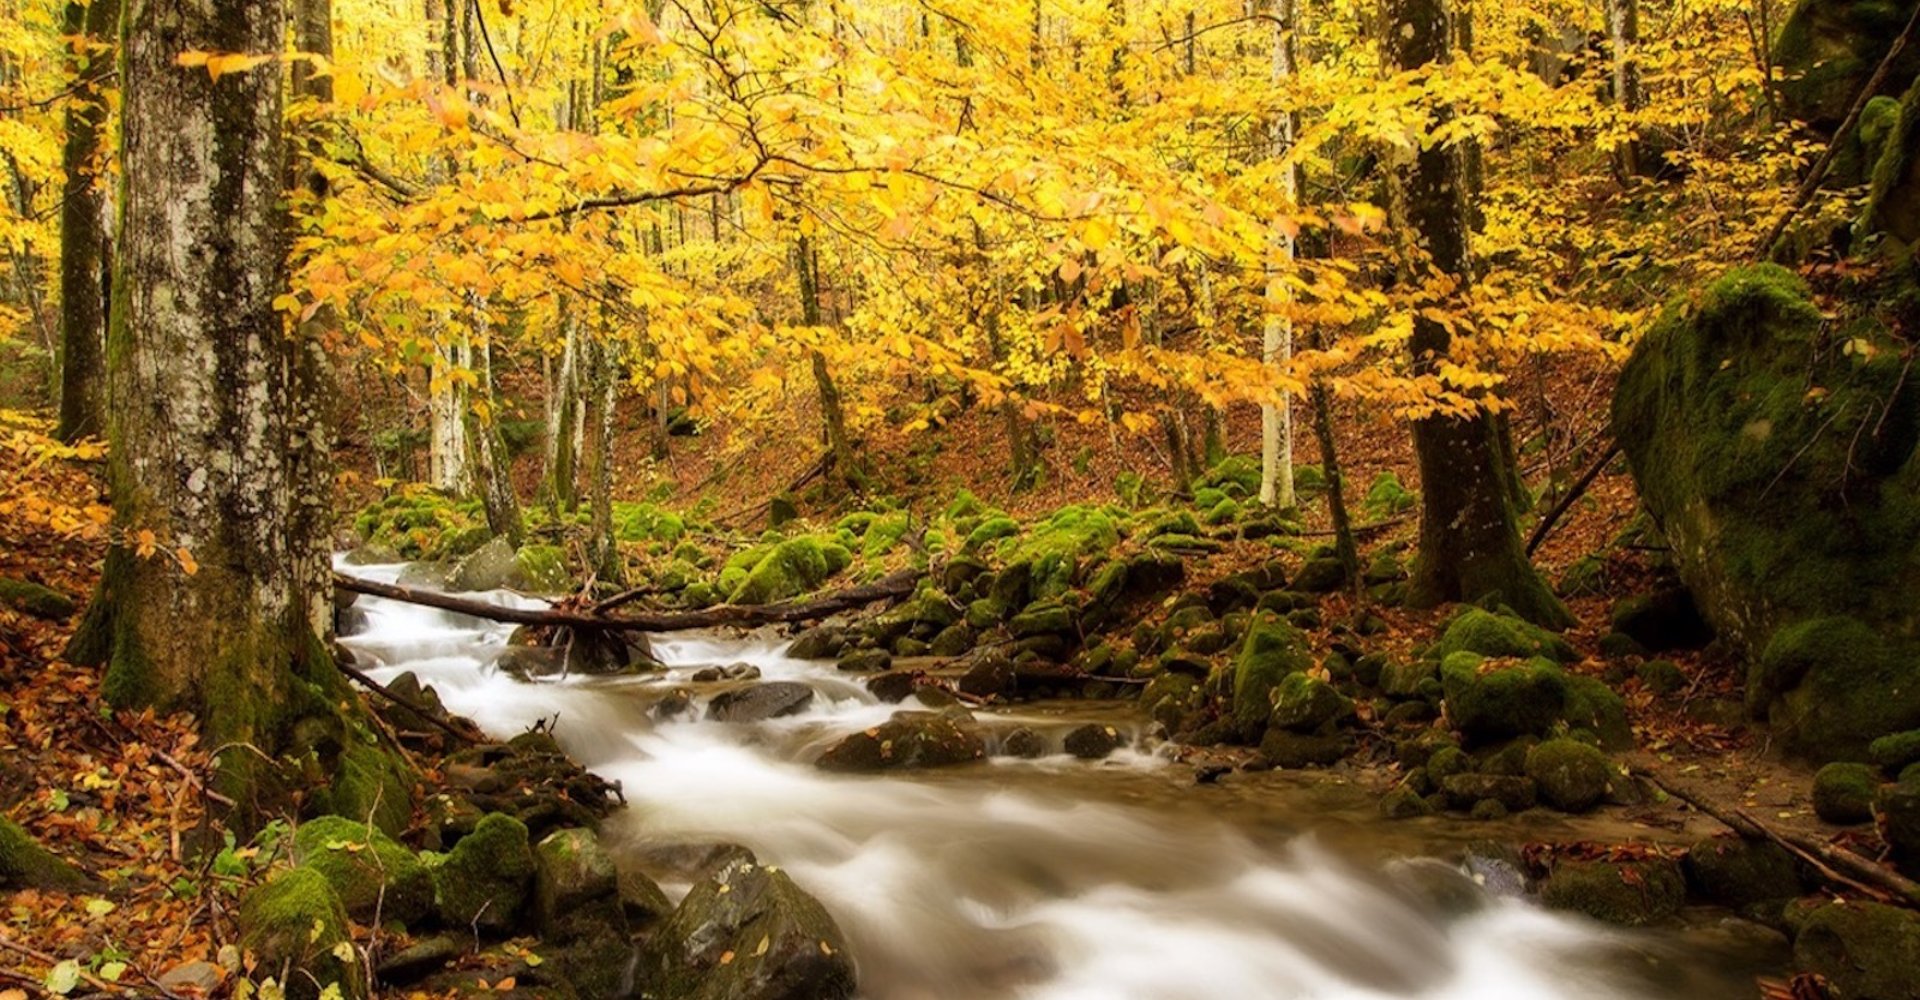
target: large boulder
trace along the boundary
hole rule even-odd
[[[1772,58],[1780,73],[1778,90],[1786,100],[1788,113],[1827,132],[1839,125],[1855,97],[1882,62],[1920,0],[1799,0],[1776,36]],[[1895,95],[1920,72],[1920,48],[1910,45],[1902,51],[1878,92]]]
[[[1913,615],[1911,597],[1920,583],[1920,391],[1897,350],[1873,342],[1881,321],[1869,314],[1825,318],[1799,277],[1774,265],[1734,269],[1702,292],[1675,300],[1643,338],[1621,374],[1612,419],[1646,506],[1670,544],[1679,575],[1717,635],[1749,656],[1748,696],[1752,711],[1779,724],[1783,748],[1815,760],[1863,757],[1872,738],[1920,725],[1920,616]],[[1862,295],[1865,310],[1883,295]]]
[[[1601,803],[1611,789],[1615,771],[1603,753],[1589,745],[1570,739],[1555,739],[1538,744],[1528,751],[1524,764],[1527,775],[1538,785],[1540,797],[1548,805],[1563,812],[1578,813],[1589,810]]]
[[[1920,994],[1915,985],[1915,970],[1920,968],[1920,913],[1879,904],[1849,901],[1826,904],[1808,915],[1795,938],[1793,953],[1795,966],[1825,977],[1833,989],[1833,995],[1848,1000],[1911,1000]]]
[[[1287,675],[1274,690],[1274,704],[1269,720],[1270,726],[1304,733],[1313,732],[1354,714],[1354,703],[1327,682],[1302,673]]]
[[[1467,608],[1451,621],[1431,652],[1432,658],[1443,659],[1456,652],[1468,652],[1487,657],[1514,658],[1544,657],[1558,662],[1569,663],[1578,659],[1578,654],[1564,639],[1550,631],[1509,615],[1492,612],[1479,608]]]
[[[735,858],[695,885],[677,909],[657,931],[638,972],[637,994],[657,1000],[842,1000],[853,995],[856,987],[854,964],[840,929],[819,902],[795,885],[786,872],[760,865],[749,856]]]
[[[27,888],[68,892],[78,892],[92,887],[92,881],[85,874],[42,846],[23,829],[11,821],[0,816],[0,890]]]
[[[1920,78],[1901,99],[1892,121],[1887,122],[1870,173],[1871,188],[1862,221],[1867,232],[1882,231],[1905,243],[1920,242]]]

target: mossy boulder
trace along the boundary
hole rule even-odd
[[[79,892],[92,887],[92,880],[79,870],[46,849],[22,828],[10,820],[0,817],[0,889],[28,888],[60,892]]]
[[[1897,782],[1882,786],[1878,791],[1875,802],[1875,810],[1879,814],[1882,833],[1894,856],[1904,870],[1920,871],[1920,777],[1908,776]]]
[[[853,560],[850,551],[828,536],[800,536],[779,542],[766,552],[740,580],[729,596],[730,603],[749,605],[767,604],[798,597],[812,591],[849,566]]]
[[[348,743],[337,755],[331,782],[313,792],[310,805],[317,814],[370,817],[377,828],[392,836],[405,830],[411,818],[413,777],[399,758],[375,743],[372,734],[360,728],[349,728]]]
[[[338,947],[349,942],[348,913],[326,877],[310,867],[296,867],[279,873],[247,893],[242,901],[238,921],[241,949],[253,957],[262,971],[282,981],[290,998],[313,1000],[327,987],[337,985],[347,997],[364,995],[364,975],[358,967],[357,952]],[[281,975],[283,969],[293,974]]]
[[[761,865],[749,857],[736,857],[693,886],[681,904],[656,932],[637,972],[637,993],[655,1000],[846,1000],[856,989],[855,967],[842,932],[821,904],[797,886],[784,871]]]
[[[1873,75],[1911,15],[1916,0],[1800,0],[1786,18],[1774,40],[1772,58],[1780,77],[1777,86],[1789,114],[1827,132],[1839,126],[1855,96]],[[1900,55],[1884,81],[1881,93],[1895,93],[1920,72],[1920,54],[1910,45]]]
[[[1411,511],[1418,502],[1417,495],[1405,487],[1396,473],[1391,470],[1383,470],[1374,477],[1362,502],[1363,508],[1374,521],[1381,521]]]
[[[1920,968],[1920,913],[1875,903],[1847,901],[1825,904],[1806,916],[1795,937],[1793,950],[1794,966],[1826,978],[1834,996],[1843,1000],[1911,1000],[1920,994],[1915,985],[1915,970]]]
[[[1453,619],[1431,651],[1431,657],[1443,660],[1455,652],[1470,652],[1484,657],[1507,658],[1545,657],[1558,662],[1569,663],[1578,659],[1578,655],[1564,639],[1552,632],[1512,616],[1476,608],[1467,608]]]
[[[433,910],[434,890],[432,875],[414,854],[375,826],[338,816],[322,816],[302,824],[294,835],[295,862],[324,876],[348,912],[356,920],[372,923],[376,917],[412,925]]]
[[[1541,890],[1542,901],[1550,908],[1576,912],[1604,922],[1631,927],[1642,926],[1676,916],[1686,900],[1686,885],[1679,863],[1667,858],[1623,862],[1561,860],[1554,865]]]
[[[1273,767],[1284,769],[1296,769],[1311,766],[1324,766],[1333,764],[1354,750],[1354,741],[1345,732],[1319,733],[1302,733],[1279,729],[1270,729],[1259,742],[1260,752]]]
[[[77,608],[76,602],[68,596],[48,587],[27,581],[0,577],[0,603],[31,615],[50,620],[63,620],[71,616]]]
[[[526,900],[535,865],[527,826],[517,818],[493,812],[476,823],[473,832],[462,838],[438,865],[432,868],[436,910],[443,921],[454,927],[474,927],[499,932],[513,927]]]
[[[1029,566],[1030,599],[1058,599],[1073,585],[1085,558],[1107,553],[1119,543],[1119,522],[1104,508],[1070,504],[1032,526],[1023,537],[999,541],[997,550],[1001,561],[1009,567],[1017,564]]]
[[[1590,745],[1571,739],[1554,739],[1537,744],[1525,756],[1525,772],[1538,786],[1541,800],[1550,807],[1568,813],[1586,812],[1603,802],[1610,789],[1616,772],[1603,753]]]
[[[1635,668],[1635,675],[1646,690],[1658,696],[1674,694],[1685,688],[1688,682],[1687,676],[1675,662],[1664,659],[1648,660]]]
[[[1269,726],[1308,734],[1353,716],[1355,703],[1327,682],[1303,673],[1293,673],[1285,676],[1273,691],[1273,706],[1269,719]]]
[[[1778,844],[1735,837],[1716,837],[1696,843],[1689,850],[1683,862],[1684,871],[1690,883],[1703,898],[1742,912],[1777,917],[1780,907],[1801,893],[1802,884],[1795,858]]]
[[[1824,766],[1815,774],[1812,797],[1816,813],[1824,822],[1840,825],[1864,824],[1872,819],[1873,805],[1881,780],[1875,769],[1865,764],[1850,762],[1834,762]]]
[[[1408,660],[1389,660],[1382,664],[1377,678],[1381,692],[1391,698],[1410,699],[1420,696],[1424,682],[1438,677],[1438,667],[1433,661],[1422,659]]]
[[[1309,671],[1314,664],[1307,638],[1300,630],[1272,615],[1260,615],[1252,621],[1234,662],[1232,678],[1232,715],[1244,738],[1252,740],[1263,730],[1273,709],[1273,692],[1288,675]]]
[[[1705,289],[1674,299],[1637,346],[1621,374],[1612,419],[1647,508],[1670,545],[1679,576],[1720,638],[1749,657],[1748,696],[1755,713],[1776,723],[1783,748],[1816,761],[1861,757],[1872,738],[1920,726],[1920,622],[1912,613],[1910,596],[1920,585],[1920,388],[1909,377],[1899,348],[1875,343],[1881,323],[1865,313],[1883,292],[1863,288],[1859,307],[1830,319],[1815,305],[1802,279],[1780,267],[1763,265],[1732,270]],[[1835,334],[1870,348],[1841,350]]]
[[[1875,739],[1869,746],[1869,758],[1888,775],[1898,775],[1906,766],[1920,761],[1920,730],[1910,730]]]
[[[1884,232],[1902,243],[1913,244],[1920,241],[1920,78],[1916,78],[1899,103],[1897,114],[1878,144],[1879,153],[1871,165],[1871,185],[1860,228],[1870,232]],[[1867,132],[1863,124],[1861,131],[1864,141]]]
[[[584,996],[620,996],[622,981],[633,952],[619,877],[612,858],[591,829],[567,828],[550,833],[534,847],[534,913],[545,953],[551,956],[560,975]],[[641,906],[658,909],[664,902],[656,885],[650,893],[642,893]]]
[[[1468,651],[1448,655],[1441,665],[1441,679],[1448,717],[1469,745],[1485,745],[1518,736],[1543,734],[1562,718],[1568,689],[1566,676],[1556,664],[1543,659],[1489,669],[1481,657]]]
[[[1480,773],[1459,773],[1438,782],[1449,804],[1458,809],[1468,809],[1484,801],[1496,801],[1507,813],[1524,811],[1534,806],[1538,798],[1538,788],[1533,780],[1524,776]]]

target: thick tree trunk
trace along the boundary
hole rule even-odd
[[[66,442],[104,434],[106,405],[105,345],[111,286],[110,211],[103,175],[102,145],[108,109],[102,86],[112,73],[119,18],[119,0],[68,1],[62,30],[84,48],[73,61],[74,93],[66,111],[63,156],[64,186],[61,213],[60,418],[55,436]]]
[[[451,495],[464,496],[471,492],[472,482],[465,416],[470,407],[467,384],[459,373],[471,373],[472,349],[463,333],[436,346],[434,364],[429,373],[429,477],[433,486]]]
[[[1502,449],[1491,417],[1437,414],[1415,421],[1412,434],[1421,474],[1422,513],[1419,551],[1408,596],[1415,605],[1430,606],[1449,601],[1498,600],[1533,621],[1561,625],[1570,621],[1566,612],[1534,572],[1523,551],[1510,498]],[[1412,236],[1426,258],[1407,261],[1406,284],[1417,284],[1428,264],[1454,280],[1459,297],[1472,282],[1466,178],[1459,151],[1442,142],[1421,149],[1394,187],[1394,221]],[[1408,71],[1446,62],[1452,35],[1447,0],[1388,0],[1386,36],[1388,66]],[[1434,373],[1451,349],[1448,328],[1425,315],[1416,316],[1409,345],[1416,374]]]
[[[102,695],[113,705],[188,709],[196,713],[219,762],[221,790],[240,802],[240,824],[250,824],[272,787],[266,762],[286,753],[338,776],[316,796],[347,810],[364,803],[388,826],[397,805],[404,823],[406,788],[383,755],[373,754],[339,706],[349,696],[326,647],[332,609],[324,542],[299,513],[302,496],[324,486],[299,479],[311,467],[300,460],[299,345],[272,304],[286,288],[288,143],[283,133],[283,75],[274,67],[220,76],[176,63],[186,51],[273,53],[285,47],[289,14],[284,0],[229,0],[208,4],[132,0],[124,21],[121,229],[109,340],[111,479],[117,528],[101,590],[75,649],[104,654],[109,664]]]

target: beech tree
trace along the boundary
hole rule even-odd
[[[112,73],[114,40],[120,13],[119,0],[68,0],[62,26],[72,44],[73,96],[65,111],[60,244],[61,345],[60,416],[56,436],[66,443],[105,432],[105,343],[110,281],[110,215],[102,168],[103,137],[108,113],[105,85]]]
[[[1570,617],[1533,569],[1524,551],[1508,487],[1507,455],[1493,417],[1475,407],[1465,411],[1439,410],[1414,420],[1412,433],[1422,484],[1419,547],[1410,587],[1410,600],[1422,605],[1493,598],[1533,621],[1557,625],[1570,624]],[[1435,288],[1441,302],[1462,302],[1473,283],[1468,177],[1459,146],[1431,137],[1398,167],[1390,208],[1408,246],[1403,254],[1401,281]],[[1434,73],[1449,60],[1453,32],[1448,0],[1388,0],[1385,37],[1388,68],[1413,73]],[[1422,309],[1414,316],[1408,345],[1416,375],[1436,373],[1450,359],[1451,321],[1438,309]]]
[[[117,536],[97,596],[71,651],[76,659],[108,662],[103,694],[114,706],[192,710],[218,753],[221,783],[246,814],[272,791],[273,762],[319,767],[337,777],[322,794],[336,811],[404,822],[407,791],[394,766],[341,706],[352,703],[328,648],[332,608],[324,535],[301,506],[325,485],[307,480],[319,466],[300,453],[317,422],[301,389],[302,345],[274,304],[286,292],[288,144],[283,70],[270,54],[282,52],[289,26],[287,0],[233,0],[186,4],[131,3],[124,24],[121,216],[108,353],[110,471]]]

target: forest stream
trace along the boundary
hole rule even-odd
[[[1472,853],[1460,869],[1433,856],[1457,857],[1474,841],[1645,836],[1615,820],[1523,817],[1493,825],[1438,818],[1390,825],[1378,819],[1370,793],[1332,772],[1239,774],[1216,786],[1195,786],[1191,770],[1163,756],[1128,703],[1043,702],[978,713],[990,733],[1025,725],[1047,736],[1055,752],[1032,761],[1001,757],[965,767],[864,776],[827,775],[809,764],[834,738],[884,722],[893,711],[831,665],[787,658],[784,642],[696,633],[653,638],[666,674],[525,683],[493,668],[511,629],[474,618],[370,597],[364,630],[343,639],[381,681],[409,670],[438,690],[447,707],[504,738],[546,719],[569,754],[623,787],[629,807],[605,826],[617,853],[679,895],[706,846],[740,843],[820,897],[851,940],[868,1000],[968,1000],[985,997],[1187,1000],[1380,997],[1463,998],[1703,998],[1751,996],[1753,975],[1778,971],[1785,956],[1722,930],[1718,914],[1694,914],[1682,930],[1627,932],[1548,912],[1517,897],[1518,872]],[[695,670],[741,663],[757,666],[765,680],[800,681],[816,692],[807,710],[751,725],[705,721],[701,710],[656,723],[648,708],[680,688],[699,705],[736,682],[692,682]],[[1062,733],[1092,719],[1131,735],[1131,746],[1097,764],[1058,751]],[[395,580],[403,566],[353,567],[368,579]],[[503,591],[478,596],[535,607],[533,599]]]

